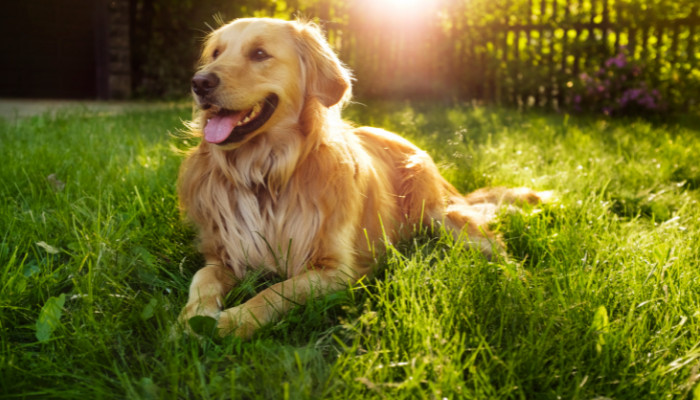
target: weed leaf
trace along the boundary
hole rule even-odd
[[[216,329],[217,321],[213,318],[206,316],[194,316],[196,317],[190,318],[188,322],[193,332],[199,335],[208,337],[212,336]]]
[[[147,377],[143,377],[139,382],[142,391],[145,399],[158,399],[159,387],[154,383],[152,379]]]
[[[144,263],[150,267],[153,267],[155,259],[150,252],[146,249],[142,247],[136,247],[132,249],[132,253],[140,258]]]
[[[42,270],[41,269],[37,264],[36,260],[31,260],[27,265],[23,271],[23,275],[28,278],[40,272]]]
[[[39,342],[45,342],[49,340],[54,330],[59,326],[62,313],[62,308],[65,302],[65,294],[62,294],[58,297],[51,297],[42,308],[36,324],[36,336]]]
[[[593,331],[597,334],[596,351],[601,354],[602,348],[605,344],[605,338],[604,334],[607,333],[607,329],[609,322],[607,310],[604,306],[600,306],[596,311],[593,318],[593,322],[591,327]]]
[[[147,305],[145,306],[140,315],[142,320],[146,320],[152,317],[154,313],[155,306],[157,305],[157,300],[155,299],[151,299]]]

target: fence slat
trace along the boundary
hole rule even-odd
[[[629,39],[628,50],[630,55],[632,59],[636,59],[636,43],[637,29],[631,26],[628,30],[628,35]]]
[[[607,57],[609,54],[609,41],[608,43],[609,35],[609,0],[603,0],[602,21],[602,41],[601,45],[603,58]]]

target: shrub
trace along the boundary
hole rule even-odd
[[[658,90],[651,88],[644,76],[644,65],[629,61],[623,47],[618,54],[606,60],[604,66],[593,72],[582,73],[579,77],[579,81],[574,85],[574,94],[572,98],[572,106],[575,111],[601,112],[607,115],[631,115],[645,113],[645,114],[659,112],[665,108],[663,101]]]

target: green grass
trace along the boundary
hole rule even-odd
[[[699,257],[700,217],[700,131],[690,123],[574,118],[462,106],[444,107],[384,103],[366,107],[355,105],[346,114],[355,121],[400,132],[433,155],[445,176],[463,192],[489,185],[526,186],[558,192],[558,202],[504,217],[494,227],[504,235],[512,263],[491,262],[452,243],[451,235],[422,235],[388,249],[376,277],[297,309],[244,342],[234,338],[168,340],[169,328],[185,302],[189,280],[203,262],[193,243],[194,232],[179,221],[175,184],[180,158],[171,148],[193,145],[173,137],[189,114],[184,110],[108,116],[77,114],[30,118],[0,127],[0,398],[82,398],[205,399],[390,398],[637,399],[686,398],[693,395],[700,365]],[[226,299],[229,307],[243,301],[271,282],[251,276]],[[66,186],[57,191],[46,177],[54,173]]]

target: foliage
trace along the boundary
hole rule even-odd
[[[354,105],[347,113],[351,120],[400,132],[433,155],[443,175],[463,192],[489,185],[522,186],[555,190],[560,200],[540,208],[503,216],[494,228],[504,235],[511,260],[491,262],[458,244],[435,223],[432,231],[389,247],[377,274],[352,288],[300,306],[244,343],[234,338],[169,340],[170,329],[186,299],[192,274],[205,263],[193,244],[194,233],[180,221],[175,188],[180,156],[171,149],[190,147],[176,133],[190,112],[186,109],[108,116],[80,113],[24,119],[12,124],[0,122],[0,158],[10,161],[0,165],[0,398],[248,399],[457,398],[625,399],[697,396],[700,282],[700,209],[699,126],[694,119],[658,125],[636,120],[545,115],[459,105],[451,106],[374,103]],[[47,304],[64,295],[59,326],[47,342],[38,342],[35,328]],[[232,307],[275,282],[249,275],[225,301]],[[65,185],[56,185],[46,178],[52,174]],[[52,255],[40,242],[59,252]]]
[[[65,294],[63,293],[58,297],[53,297],[49,298],[44,306],[41,310],[39,317],[36,324],[36,338],[41,342],[46,342],[50,339],[53,332],[60,324],[60,320],[62,313],[62,308],[65,303]]]
[[[627,62],[644,67],[646,88],[636,88],[649,92],[657,89],[666,111],[697,110],[700,90],[700,17],[697,0],[623,0],[614,2],[547,0],[451,0],[406,2],[359,0],[250,0],[235,2],[216,0],[133,0],[133,21],[134,81],[136,92],[146,96],[187,96],[201,39],[221,22],[240,17],[263,16],[291,18],[298,13],[315,18],[327,31],[329,40],[341,57],[354,71],[357,78],[355,89],[360,98],[392,98],[473,99],[502,104],[537,105],[555,109],[575,106],[568,82],[578,81],[582,71],[597,72],[620,46],[628,46]],[[634,93],[629,92],[631,103],[639,104]]]

